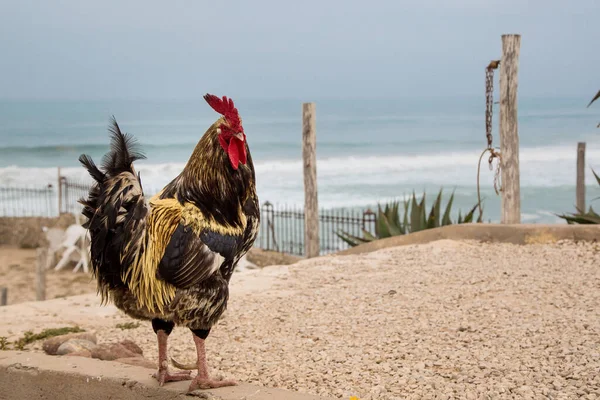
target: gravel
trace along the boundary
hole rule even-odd
[[[274,267],[234,274],[228,312],[207,338],[207,356],[212,373],[244,382],[346,399],[353,395],[362,400],[463,398],[468,399],[575,398],[594,399],[600,397],[600,253],[596,244],[564,242],[523,246],[444,241],[427,244],[392,248],[365,255],[323,257],[288,266]],[[156,339],[149,323],[144,323],[132,330],[104,329],[98,332],[99,343],[130,338],[142,347],[148,359],[157,360]],[[169,339],[170,354],[182,362],[196,361],[191,333],[186,328],[176,328]],[[251,289],[250,278],[262,283],[264,287]],[[127,319],[119,315],[116,322]]]

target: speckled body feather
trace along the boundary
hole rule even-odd
[[[146,202],[140,178],[134,170],[133,162],[143,157],[136,149],[132,138],[120,132],[117,122],[113,122],[111,151],[105,156],[101,171],[88,156],[82,155],[80,160],[96,182],[87,199],[81,200],[91,238],[91,263],[103,301],[112,300],[116,306],[132,317],[140,319],[158,318],[194,329],[210,329],[226,309],[229,294],[228,283],[239,260],[252,246],[258,232],[259,222],[259,211],[253,163],[246,142],[247,161],[235,169],[231,166],[226,152],[220,146],[220,126],[226,126],[228,121],[221,117],[207,131],[198,143],[182,172],[159,193]]]

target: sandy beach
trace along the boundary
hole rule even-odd
[[[237,273],[232,280],[229,309],[207,341],[208,359],[213,372],[248,383],[346,399],[353,395],[363,400],[462,398],[468,399],[593,398],[600,396],[600,270],[600,253],[596,244],[565,242],[550,244],[515,245],[443,240],[427,244],[396,247],[362,255],[330,256],[304,261],[288,266],[274,266]],[[155,336],[148,322],[126,331],[116,325],[131,320],[111,306],[101,307],[94,293],[80,296],[43,302],[24,303],[0,309],[0,318],[8,323],[0,329],[0,335],[14,340],[26,330],[77,324],[87,330],[97,330],[99,342],[130,338],[141,346],[146,357],[155,361],[157,356]],[[170,339],[170,354],[182,362],[194,361],[194,349],[191,335],[186,328],[176,328]],[[30,350],[40,351],[40,343],[35,343]]]

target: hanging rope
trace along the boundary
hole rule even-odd
[[[486,76],[485,80],[486,92],[486,109],[485,113],[486,125],[486,132],[487,146],[480,155],[477,172],[477,188],[478,204],[480,219],[482,218],[482,212],[480,190],[480,173],[481,161],[484,155],[488,152],[490,153],[488,161],[490,171],[493,171],[493,162],[496,157],[498,160],[494,177],[494,188],[497,195],[502,191],[500,179],[500,173],[501,155],[498,148],[493,147],[492,125],[493,105],[493,84],[494,70],[498,68],[501,60],[493,60],[486,68]]]

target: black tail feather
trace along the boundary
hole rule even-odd
[[[110,147],[110,151],[104,155],[101,166],[105,172],[101,171],[89,155],[83,154],[79,157],[79,161],[88,171],[93,179],[99,183],[103,182],[106,178],[115,176],[125,171],[132,171],[132,165],[134,161],[147,158],[139,149],[137,141],[132,135],[122,133],[113,115],[109,129],[111,140]]]
[[[83,154],[79,158],[79,162],[84,166],[91,176],[96,182],[103,182],[105,178],[105,174],[99,170],[92,158],[89,155]]]
[[[133,161],[147,158],[139,149],[136,139],[131,135],[122,133],[113,115],[111,126],[108,128],[111,135],[110,151],[105,155],[102,162],[102,166],[109,176],[114,176],[124,171],[131,171]]]
[[[104,155],[100,169],[88,154],[80,154],[79,161],[86,169],[91,176],[96,182],[89,191],[88,197],[79,199],[79,203],[84,206],[83,215],[89,220],[84,224],[88,227],[91,219],[95,216],[97,209],[101,206],[105,196],[109,194],[105,192],[108,188],[108,180],[115,177],[124,172],[134,173],[133,162],[140,159],[146,158],[138,148],[137,142],[133,136],[122,133],[113,115],[109,129],[111,139],[110,150]],[[119,190],[119,185],[112,186],[112,190]],[[139,174],[136,174],[139,181]]]

